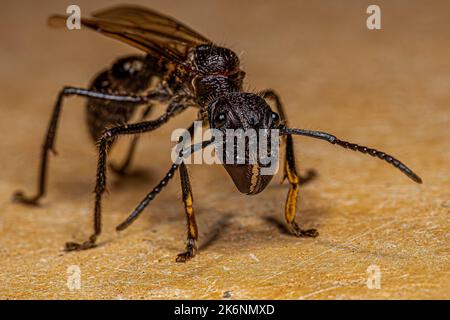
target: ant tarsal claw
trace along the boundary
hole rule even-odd
[[[294,235],[298,237],[312,237],[314,238],[318,236],[319,234],[319,232],[315,229],[307,229],[305,230],[300,228],[296,222],[294,220],[289,226],[290,232]]]
[[[186,251],[177,255],[176,262],[185,262],[192,258],[196,255],[197,249],[197,247],[195,243],[195,240],[191,239],[189,239],[186,247]]]

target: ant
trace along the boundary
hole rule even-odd
[[[283,181],[288,179],[289,189],[285,207],[285,219],[290,230],[296,237],[316,237],[319,233],[314,229],[301,229],[296,220],[296,209],[300,183],[312,177],[311,171],[307,177],[302,177],[297,173],[293,143],[293,134],[320,139],[344,148],[368,154],[391,164],[419,184],[422,179],[400,161],[381,151],[341,140],[326,132],[289,128],[280,98],[273,90],[265,90],[257,94],[243,91],[245,73],[240,67],[239,57],[231,50],[217,45],[177,20],[152,10],[135,6],[118,6],[95,13],[89,18],[81,18],[82,25],[106,36],[114,38],[144,51],[146,56],[129,56],[119,59],[110,69],[100,73],[88,89],[64,87],[57,98],[42,148],[40,175],[37,195],[27,196],[22,192],[15,193],[15,200],[27,204],[35,205],[45,194],[49,151],[56,154],[54,145],[63,99],[70,96],[87,97],[87,122],[92,140],[97,143],[99,153],[95,188],[94,233],[83,243],[68,242],[65,246],[66,251],[82,250],[95,247],[97,239],[101,232],[101,210],[102,196],[106,187],[107,153],[120,135],[134,135],[126,159],[121,166],[111,165],[112,170],[121,175],[125,174],[133,155],[139,134],[155,130],[190,107],[198,108],[198,120],[212,128],[226,133],[226,129],[277,129],[284,141],[285,152]],[[193,197],[187,167],[183,160],[185,154],[182,150],[177,161],[173,163],[165,176],[159,183],[141,202],[126,220],[116,228],[122,231],[132,223],[179,170],[183,200],[187,220],[187,242],[185,251],[177,256],[176,261],[184,262],[195,256],[197,248],[198,231],[193,208]],[[246,163],[238,165],[224,165],[229,175],[240,192],[251,195],[259,193],[264,190],[274,175],[262,175],[260,163]],[[154,120],[146,120],[154,101],[168,104],[165,112]],[[57,27],[65,27],[66,16],[54,15],[49,18],[49,25]],[[140,105],[145,107],[139,123],[128,123]],[[191,150],[204,148],[214,141],[210,140],[193,146]],[[272,100],[278,112],[272,111],[266,100]],[[194,126],[190,125],[188,131],[193,134]],[[157,78],[157,85],[150,85]]]

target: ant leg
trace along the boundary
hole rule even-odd
[[[98,142],[99,152],[97,170],[96,184],[94,192],[95,194],[94,221],[94,234],[92,234],[88,240],[83,243],[78,243],[70,242],[66,243],[65,250],[67,251],[82,250],[91,248],[96,246],[96,241],[101,232],[101,207],[102,195],[106,188],[106,175],[107,151],[112,142],[120,135],[126,135],[139,134],[155,130],[168,121],[178,110],[187,108],[187,104],[181,104],[177,101],[172,101],[169,110],[155,120],[117,126],[109,129],[104,132]]]
[[[316,176],[316,172],[313,170],[308,170],[306,176],[302,177],[297,174],[294,150],[292,135],[286,135],[285,142],[285,149],[284,170],[282,182],[287,178],[290,184],[285,206],[285,218],[291,232],[293,234],[298,237],[303,236],[314,237],[318,236],[318,231],[315,229],[310,229],[304,230],[299,227],[296,221],[297,202],[299,191],[299,185],[311,180]],[[282,122],[286,123],[286,118],[279,96],[272,90],[265,90],[262,94],[264,98],[268,98],[274,100],[278,112]]]
[[[198,230],[195,218],[193,207],[193,199],[192,190],[186,165],[181,161],[180,168],[180,176],[182,192],[182,197],[185,209],[185,212],[187,220],[187,236],[186,251],[177,255],[176,262],[185,262],[192,258],[196,255],[197,251],[197,247],[196,242],[198,238]]]
[[[137,136],[134,136],[131,142],[125,159],[121,165],[117,166],[111,163],[109,166],[112,171],[116,174],[120,176],[125,176],[133,158],[137,145],[139,139],[139,135],[135,135]],[[148,105],[145,109],[141,116],[139,121],[144,121],[148,116],[149,115],[152,108],[152,105]]]
[[[64,87],[60,92],[55,103],[41,151],[41,158],[38,183],[38,192],[33,196],[26,196],[21,190],[14,193],[13,200],[15,201],[35,206],[40,198],[45,195],[46,189],[47,172],[49,151],[51,151],[57,155],[54,145],[58,123],[62,105],[63,98],[73,95],[106,100],[136,103],[136,105],[155,99],[162,99],[167,97],[167,94],[161,90],[155,90],[143,96],[132,96],[109,94],[73,87]]]
[[[139,140],[139,135],[135,135],[137,136],[134,136],[129,148],[127,155],[127,156],[122,164],[118,167],[113,164],[109,165],[110,169],[115,173],[121,176],[125,176],[127,174],[127,170],[130,164],[136,149],[138,140]],[[174,106],[169,106],[166,112],[172,112],[169,108],[173,108],[177,109],[172,111],[174,116],[181,112],[185,110],[185,108],[179,108],[177,104],[172,105]],[[144,121],[150,113],[152,107],[151,105],[146,108],[141,116],[140,121]]]
[[[153,190],[149,193],[147,195],[135,209],[126,220],[116,227],[116,231],[121,231],[127,228],[141,213],[171,179],[174,175],[178,168],[180,168],[180,176],[183,198],[187,220],[188,234],[187,238],[186,251],[178,255],[176,259],[177,262],[185,262],[191,258],[194,257],[197,251],[196,241],[198,238],[198,230],[193,209],[193,196],[186,165],[182,162],[173,164],[166,175]],[[211,139],[191,146],[190,154],[196,152],[198,148],[204,148],[213,142]],[[194,129],[193,125],[188,130],[191,134]],[[180,153],[180,159],[188,155]]]
[[[158,184],[152,191],[145,196],[145,197],[127,218],[127,219],[116,227],[116,231],[121,231],[125,229],[132,224],[148,205],[161,191],[168,183],[173,177],[176,171],[178,170],[179,166],[178,164],[173,164],[162,180]]]
[[[275,106],[282,122],[286,125],[287,119],[280,98],[276,92],[270,89],[269,89],[262,92],[262,96],[266,99],[270,99],[275,102]],[[313,180],[317,177],[317,172],[313,169],[308,169],[305,176],[299,175],[299,183],[304,184],[309,182]],[[287,177],[286,159],[287,149],[291,149],[293,154],[293,144],[289,145],[289,143],[285,143],[285,158],[283,162],[284,164],[284,170],[283,177],[281,183],[283,183]]]
[[[290,185],[287,197],[285,207],[285,218],[291,232],[296,236],[301,237],[299,236],[318,237],[318,231],[315,229],[310,229],[304,230],[299,227],[297,223],[295,218],[297,207],[297,202],[299,190],[299,187],[301,180],[297,175],[295,159],[293,149],[293,140],[291,135],[286,136],[286,157],[284,166],[285,174],[286,175]]]
[[[171,179],[175,173],[178,169],[179,165],[178,163],[174,163],[169,170],[165,176],[153,190],[149,193],[146,196],[140,203],[127,218],[127,219],[117,226],[116,229],[117,231],[121,231],[125,229],[134,222],[143,211],[148,205],[156,196],[167,184]],[[187,130],[192,137],[194,130],[194,122]],[[191,147],[191,153],[195,152],[196,145]],[[183,157],[183,156],[180,152],[180,156]],[[205,148],[204,147],[202,143],[202,148]],[[179,151],[183,153],[183,150]]]

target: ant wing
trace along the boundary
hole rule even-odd
[[[122,22],[140,28],[146,29],[150,32],[154,32],[176,41],[181,41],[185,43],[198,44],[211,42],[207,38],[188,27],[182,23],[170,17],[153,10],[137,6],[118,6],[95,13],[94,12],[93,17],[104,19],[108,19]]]
[[[185,61],[187,52],[190,48],[203,43],[211,43],[208,39],[180,22],[170,17],[149,9],[137,6],[119,6],[97,12],[93,14],[93,18],[81,18],[82,25],[108,36],[122,41],[146,52],[150,54],[161,56],[169,60],[180,63]],[[53,15],[49,17],[48,22],[50,26],[59,27],[65,27],[66,23],[67,17],[62,15]]]

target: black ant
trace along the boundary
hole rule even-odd
[[[45,193],[48,156],[50,151],[55,152],[54,143],[63,97],[74,96],[87,97],[87,121],[92,140],[97,142],[99,154],[95,190],[94,232],[87,241],[80,243],[68,242],[65,247],[67,251],[88,249],[96,246],[97,239],[101,232],[101,200],[106,186],[107,152],[119,135],[135,135],[123,165],[111,167],[117,173],[124,174],[129,166],[137,141],[137,134],[155,130],[189,107],[199,108],[198,119],[212,128],[223,131],[236,128],[277,129],[285,141],[284,177],[290,185],[285,208],[285,218],[292,233],[296,236],[316,237],[319,233],[314,229],[304,230],[300,228],[295,219],[299,183],[305,178],[300,177],[296,169],[292,136],[300,135],[321,139],[342,147],[371,155],[387,162],[397,168],[418,184],[423,182],[412,170],[395,158],[378,150],[343,141],[328,133],[308,130],[288,128],[284,111],[278,95],[272,90],[266,90],[258,94],[243,92],[243,81],[246,73],[240,69],[239,57],[228,48],[218,46],[185,25],[167,16],[146,8],[131,6],[118,6],[98,12],[81,20],[82,25],[105,35],[127,43],[144,51],[146,56],[128,56],[117,61],[112,67],[97,76],[89,89],[65,87],[58,96],[43,145],[38,190],[36,195],[29,197],[20,192],[15,193],[15,199],[23,203],[36,204]],[[188,228],[186,250],[177,257],[177,261],[183,262],[196,255],[198,232],[193,209],[193,199],[187,167],[183,161],[184,154],[180,153],[179,161],[175,162],[161,181],[142,201],[128,218],[116,228],[121,231],[130,225],[165,186],[179,169],[182,192]],[[261,175],[258,163],[240,165],[224,165],[239,191],[246,194],[256,194],[265,189],[273,175]],[[162,102],[167,104],[167,110],[155,120],[145,120],[151,108],[151,102]],[[65,26],[66,16],[54,15],[49,18],[50,26]],[[141,105],[147,106],[141,116],[142,122],[129,123],[131,117]],[[273,112],[265,100],[274,101],[277,113]],[[205,148],[212,141],[205,141],[199,148]],[[150,86],[153,79],[158,79],[156,86]]]

